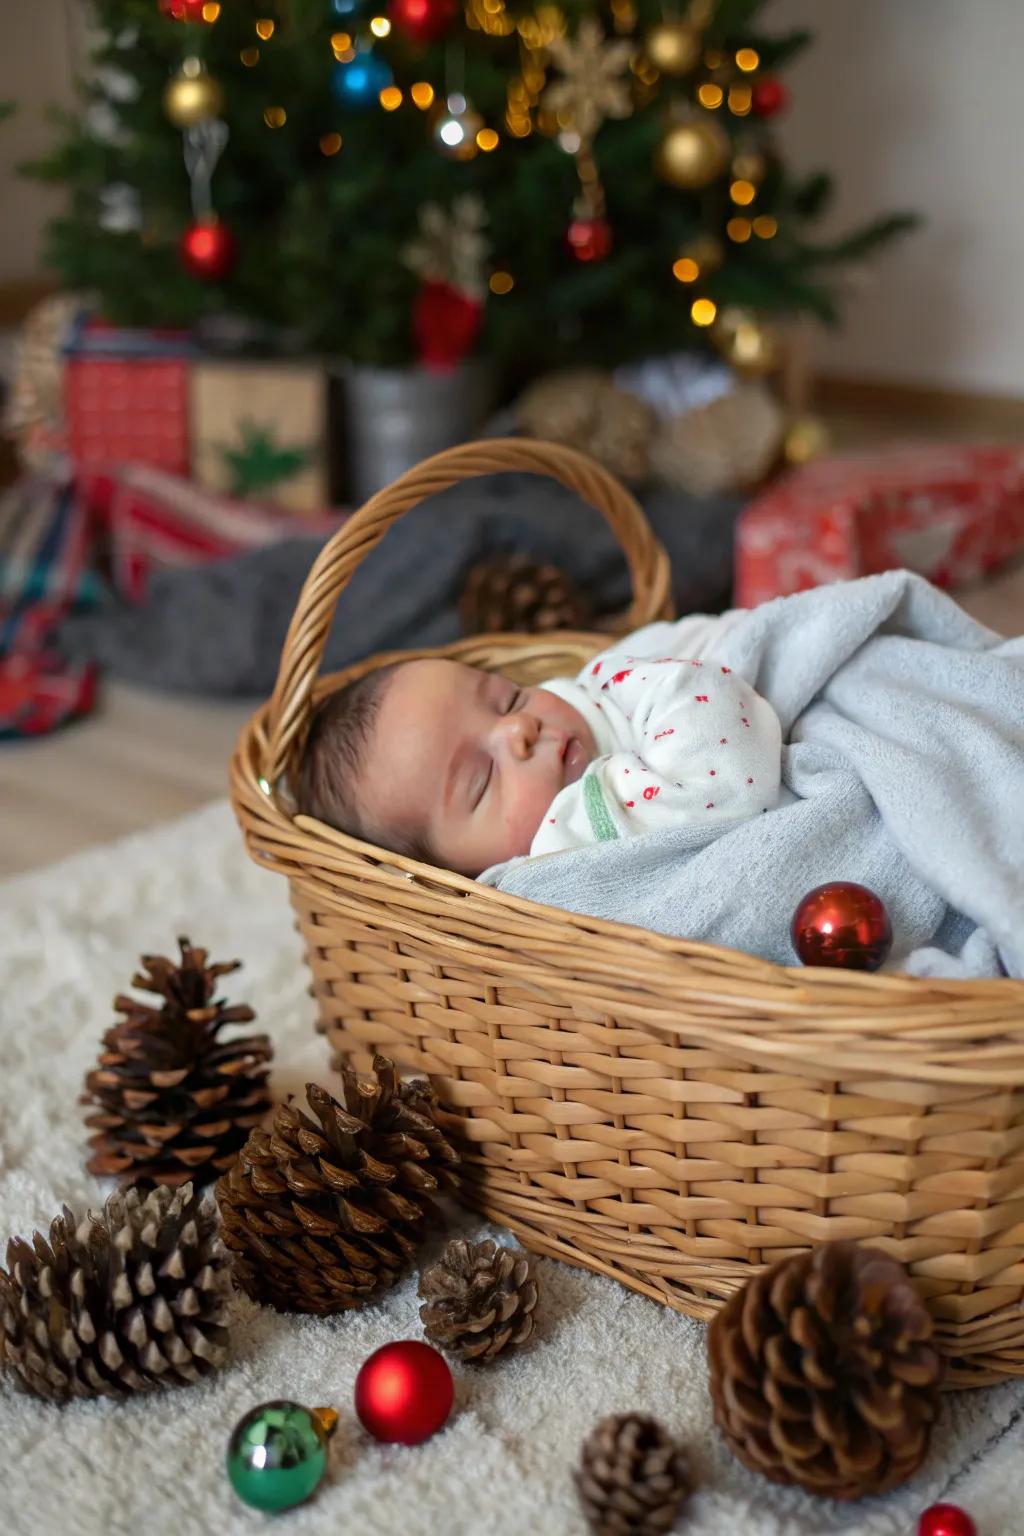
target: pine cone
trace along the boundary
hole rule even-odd
[[[591,606],[565,574],[552,564],[538,564],[525,555],[511,554],[480,563],[469,570],[459,602],[460,621],[464,635],[480,633],[545,633],[558,630],[585,628],[590,616]]]
[[[877,1249],[847,1241],[830,1243],[783,1261],[753,1276],[713,1319],[708,1336],[710,1383],[716,1421],[733,1451],[746,1466],[777,1482],[796,1483],[815,1494],[844,1500],[887,1491],[910,1478],[925,1456],[938,1405],[944,1363],[931,1343],[932,1321],[902,1266]]]
[[[657,1420],[637,1413],[609,1417],[598,1423],[583,1446],[581,1467],[574,1476],[585,1514],[595,1536],[659,1536],[672,1528],[680,1507],[690,1490],[687,1461],[680,1447]]]
[[[226,1301],[230,1291],[228,1257],[219,1239],[214,1204],[198,1205],[190,1183],[175,1190],[159,1187],[145,1195],[136,1188],[110,1196],[100,1219],[91,1214],[80,1224],[66,1206],[50,1225],[49,1243],[37,1232],[32,1244],[13,1238],[7,1248],[7,1271],[0,1269],[0,1366],[14,1373],[29,1391],[57,1403],[76,1397],[117,1396],[200,1379],[223,1363],[226,1352]]]
[[[220,1040],[224,1026],[253,1020],[253,1011],[245,1005],[229,1007],[214,997],[219,977],[238,969],[239,961],[207,965],[207,952],[180,938],[181,964],[159,956],[143,956],[144,973],[133,976],[133,984],[163,997],[159,1009],[120,994],[113,1005],[125,1017],[106,1032],[98,1066],[88,1074],[81,1102],[100,1106],[85,1122],[96,1133],[88,1139],[93,1151],[87,1167],[94,1175],[118,1175],[123,1184],[147,1181],[174,1186],[188,1180],[204,1185],[230,1166],[249,1133],[271,1106],[265,1086],[272,1049],[265,1034]]]
[[[532,1258],[520,1250],[497,1246],[491,1239],[474,1244],[460,1238],[449,1241],[440,1260],[422,1274],[418,1293],[427,1300],[419,1311],[428,1340],[455,1351],[465,1360],[489,1360],[505,1349],[523,1344],[532,1334],[538,1292]]]
[[[306,1099],[316,1121],[289,1104],[278,1107],[272,1133],[254,1129],[235,1166],[216,1185],[225,1242],[234,1252],[235,1281],[255,1300],[279,1309],[327,1315],[368,1304],[393,1285],[408,1267],[430,1221],[438,1215],[429,1195],[456,1182],[451,1169],[459,1159],[433,1119],[434,1097],[426,1082],[402,1084],[391,1061],[379,1056],[374,1059],[375,1084],[363,1083],[352,1070],[342,1069],[344,1106],[315,1084],[307,1085]]]

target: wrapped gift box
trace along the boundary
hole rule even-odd
[[[64,349],[66,364],[64,374],[65,410],[69,451],[76,468],[96,468],[124,463],[142,463],[183,475],[189,468],[188,374],[194,347],[187,332],[118,329],[83,314],[77,318]]]
[[[917,572],[941,587],[954,587],[986,575],[1024,546],[1024,445],[913,444],[832,457],[808,464],[779,481],[746,508],[736,523],[733,603],[746,607],[821,584],[903,567]]]
[[[219,493],[264,502],[297,514],[316,514],[328,504],[327,402],[328,378],[323,366],[313,361],[260,361],[202,358],[194,362],[190,375],[190,410],[193,440],[192,471],[199,484]]]

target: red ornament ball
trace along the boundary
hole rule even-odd
[[[424,44],[436,41],[446,36],[451,29],[458,13],[458,0],[391,0],[389,16],[395,29],[417,43]]]
[[[205,0],[159,0],[159,6],[161,13],[175,20],[195,22],[202,21]]]
[[[186,228],[179,246],[179,254],[182,264],[191,275],[203,281],[216,282],[226,277],[233,268],[237,254],[237,243],[229,228],[218,220],[198,221]]]
[[[566,237],[568,247],[572,255],[580,262],[598,262],[606,258],[612,248],[612,231],[607,221],[600,218],[576,218],[570,224]]]
[[[426,1440],[444,1425],[450,1414],[454,1397],[454,1386],[450,1368],[440,1353],[425,1342],[406,1340],[386,1344],[370,1356],[359,1370],[355,1385],[355,1411],[364,1428],[378,1441],[414,1445]]]
[[[792,919],[790,939],[802,964],[875,971],[884,963],[891,949],[893,934],[890,920],[882,900],[866,886],[854,882],[834,881],[815,887],[803,897]]]
[[[970,1516],[960,1507],[946,1503],[938,1503],[925,1510],[920,1517],[918,1528],[918,1536],[976,1536],[976,1526]]]
[[[754,113],[763,118],[774,117],[787,109],[790,99],[788,89],[774,76],[766,75],[757,80],[752,87],[751,105]]]
[[[429,280],[421,285],[413,304],[413,328],[419,360],[427,368],[439,372],[449,371],[457,366],[473,349],[480,331],[483,315],[483,306],[478,300],[447,283]]]

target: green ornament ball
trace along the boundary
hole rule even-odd
[[[244,1503],[262,1511],[278,1511],[299,1505],[313,1493],[326,1471],[329,1436],[337,1417],[332,1410],[312,1410],[289,1400],[274,1400],[255,1407],[236,1424],[229,1442],[226,1459],[227,1474],[235,1493]]]

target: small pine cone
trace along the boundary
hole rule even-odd
[[[433,1119],[435,1100],[426,1082],[401,1083],[392,1063],[379,1055],[374,1061],[375,1083],[363,1083],[353,1071],[342,1069],[344,1106],[315,1084],[307,1085],[307,1102],[315,1120],[288,1104],[277,1109],[272,1133],[254,1129],[236,1164],[216,1185],[226,1245],[234,1251],[235,1282],[254,1300],[284,1310],[327,1315],[368,1304],[393,1285],[405,1272],[437,1211],[429,1195],[456,1183],[452,1169],[459,1159]]]
[[[713,1318],[708,1337],[710,1383],[715,1419],[731,1449],[746,1466],[779,1483],[794,1483],[820,1496],[849,1500],[894,1489],[911,1476],[925,1457],[938,1405],[944,1363],[931,1342],[932,1320],[902,1266],[877,1249],[844,1240],[820,1246],[754,1275]]]
[[[49,1243],[37,1232],[32,1243],[16,1238],[7,1245],[7,1271],[0,1269],[0,1367],[12,1372],[29,1392],[58,1403],[76,1397],[115,1396],[198,1380],[222,1364],[226,1353],[226,1302],[231,1290],[228,1257],[220,1241],[213,1202],[199,1205],[189,1183],[175,1190],[159,1186],[146,1195],[135,1188],[110,1196],[100,1219],[90,1214],[80,1224],[66,1206],[50,1225]]]
[[[85,1120],[91,1130],[89,1170],[96,1175],[116,1175],[123,1183],[152,1182],[174,1186],[187,1181],[205,1185],[231,1165],[249,1133],[271,1106],[266,1085],[272,1049],[266,1034],[221,1039],[224,1026],[251,1021],[255,1017],[248,1005],[229,1006],[214,997],[219,977],[238,969],[239,961],[207,965],[207,951],[180,938],[180,964],[160,956],[143,956],[144,974],[135,974],[132,984],[161,996],[163,1004],[157,1009],[125,995],[115,997],[114,1007],[125,1016],[105,1033],[98,1066],[87,1075],[81,1102],[98,1106]]]
[[[580,1468],[574,1477],[585,1515],[595,1536],[660,1536],[671,1529],[690,1490],[688,1463],[679,1445],[656,1419],[638,1414],[610,1416],[598,1423],[584,1444]]]
[[[427,1299],[419,1312],[429,1341],[457,1352],[463,1360],[489,1361],[502,1351],[525,1343],[534,1330],[534,1314],[538,1293],[532,1258],[520,1250],[497,1246],[491,1239],[474,1244],[460,1238],[449,1241],[440,1260],[421,1275],[419,1295]]]
[[[480,633],[544,633],[585,628],[590,618],[591,606],[567,575],[551,564],[538,564],[525,555],[499,556],[474,566],[468,573],[459,603],[461,628],[465,636]]]

